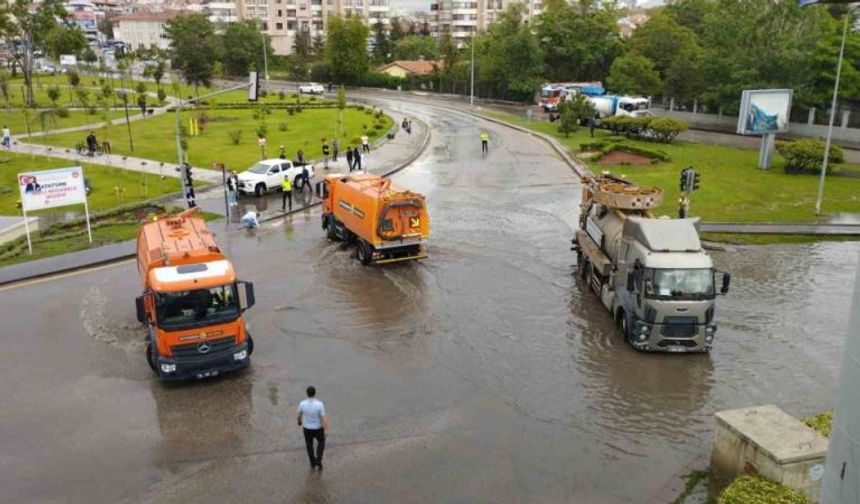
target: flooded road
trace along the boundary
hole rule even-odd
[[[747,247],[714,253],[717,266],[733,273],[732,291],[717,303],[718,339],[710,356],[646,355],[625,346],[600,302],[573,277],[573,253],[569,250],[578,211],[579,182],[566,166],[532,137],[427,103],[384,102],[398,123],[404,113],[427,121],[434,130],[429,150],[413,165],[395,176],[396,183],[427,195],[433,233],[427,261],[366,269],[337,244],[325,241],[318,209],[271,222],[254,234],[216,228],[242,279],[255,281],[258,304],[247,314],[257,346],[249,372],[204,382],[167,386],[154,381],[142,355],[143,332],[135,321],[133,299],[140,289],[134,262],[79,275],[0,292],[4,350],[0,355],[0,498],[12,502],[447,502],[646,503],[672,476],[710,452],[712,413],[722,409],[772,402],[799,416],[832,407],[858,251],[858,243]],[[307,384],[315,384],[332,420],[324,474],[310,473],[294,411]],[[491,133],[490,155],[482,160],[478,134],[482,127]]]

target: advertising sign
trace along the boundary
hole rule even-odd
[[[21,173],[17,175],[29,252],[32,254],[32,247],[27,216],[28,211],[39,210],[60,207],[75,204],[84,204],[89,241],[92,243],[92,238],[84,178],[81,166],[51,170]]]
[[[792,89],[771,89],[769,90],[744,90],[742,95],[740,112],[737,129],[737,133],[741,135],[766,135],[787,132],[792,99]]]
[[[86,202],[86,194],[82,167],[73,167],[44,171],[23,173],[18,175],[18,180],[22,206],[25,211],[31,211],[58,207],[75,204],[81,204]]]
[[[75,66],[77,63],[76,56],[74,55],[60,55],[60,65],[63,66]]]

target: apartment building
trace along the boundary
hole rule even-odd
[[[528,20],[542,12],[542,0],[433,0],[428,17],[430,23],[431,33],[437,36],[447,31],[451,33],[452,37],[460,44],[466,43],[472,36],[474,32],[484,30],[498,18],[501,13],[514,3],[520,3],[525,4],[524,19]]]
[[[290,54],[296,35],[301,31],[308,31],[312,37],[325,34],[328,17],[333,14],[361,16],[370,26],[379,20],[388,26],[389,20],[389,0],[237,0],[236,9],[239,19],[258,19],[262,28],[271,38],[275,54]]]
[[[168,49],[170,42],[166,30],[167,22],[182,13],[174,11],[156,12],[141,11],[121,15],[115,18],[114,33],[115,39],[123,41],[130,50],[155,47],[162,49]]]

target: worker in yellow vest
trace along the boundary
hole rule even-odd
[[[282,211],[286,212],[287,201],[289,201],[289,210],[292,211],[292,184],[287,175],[285,174],[283,179],[282,186]]]
[[[488,146],[489,138],[490,138],[488,133],[486,130],[482,130],[480,134],[480,136],[482,147],[482,154],[487,154],[488,152]]]

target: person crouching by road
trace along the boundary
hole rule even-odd
[[[310,386],[306,388],[307,398],[301,401],[298,407],[297,422],[300,427],[302,427],[311,469],[316,468],[321,471],[323,470],[322,462],[325,446],[325,441],[326,433],[329,429],[328,420],[323,402],[315,398],[316,390],[314,386]],[[318,443],[314,451],[314,440]]]
[[[286,212],[287,203],[289,200],[289,210],[292,211],[292,184],[287,175],[284,175],[282,185],[282,211]]]
[[[255,229],[259,229],[259,223],[257,218],[257,214],[254,210],[249,210],[242,218],[243,228],[248,230]]]

